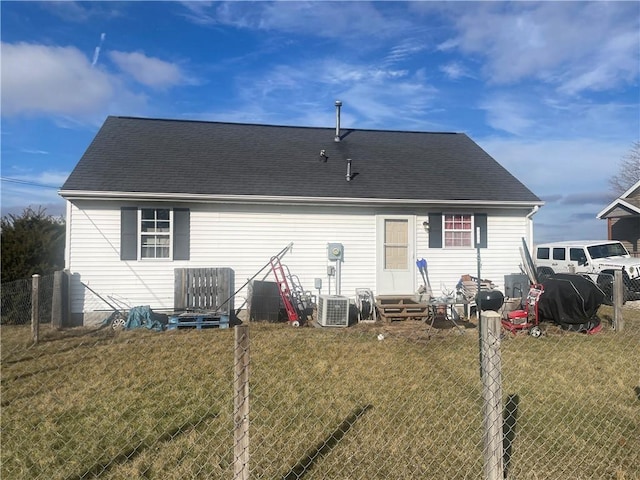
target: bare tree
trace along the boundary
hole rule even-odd
[[[609,178],[609,183],[612,193],[617,197],[621,195],[633,185],[640,180],[640,141],[634,143],[629,153],[627,154],[621,159],[618,173]]]

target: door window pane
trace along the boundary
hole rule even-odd
[[[408,220],[398,219],[386,219],[384,231],[384,270],[408,270]]]

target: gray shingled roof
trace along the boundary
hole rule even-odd
[[[541,203],[540,199],[484,151],[465,134],[342,129],[340,142],[334,142],[335,128],[317,128],[117,117],[110,116],[105,122],[61,189],[66,197],[75,191],[191,194],[214,195],[243,195],[348,198],[361,199],[399,199],[431,201],[456,200]],[[351,158],[354,176],[350,182],[345,181],[347,158]],[[327,161],[321,160],[320,150],[326,150]]]

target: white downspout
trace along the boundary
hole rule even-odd
[[[70,251],[71,235],[72,209],[71,202],[65,199],[66,205],[65,231],[65,248],[64,261],[65,259],[64,269],[69,270],[70,268],[70,259],[71,261]]]
[[[528,222],[527,229],[527,244],[529,248],[533,249],[533,222],[532,217],[539,211],[539,206],[535,205],[532,209],[526,216],[527,222]]]

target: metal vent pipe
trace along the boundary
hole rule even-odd
[[[336,142],[340,142],[340,111],[342,104],[341,100],[337,100],[335,101],[336,111],[336,131],[334,141]]]

